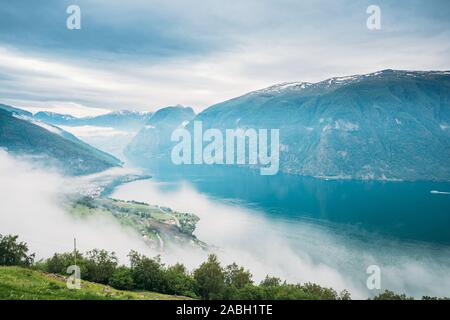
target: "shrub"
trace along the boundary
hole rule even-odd
[[[114,273],[116,269],[118,264],[118,260],[114,252],[109,253],[108,251],[95,249],[86,253],[85,261],[86,273],[83,278],[84,279],[90,281],[104,284],[108,284],[110,279]]]
[[[77,251],[76,253],[56,253],[50,258],[39,264],[42,269],[47,272],[65,275],[67,274],[67,268],[72,265],[76,264],[80,267],[81,277],[83,278],[87,274],[86,269],[86,263],[85,259],[81,253]]]
[[[29,255],[28,252],[29,250],[27,244],[23,242],[18,242],[18,235],[10,235],[2,236],[0,233],[0,265],[7,266],[23,266],[27,267],[32,265],[34,260],[35,255],[33,254]]]
[[[393,292],[389,290],[385,290],[384,292],[372,298],[374,300],[413,300],[413,298],[412,297],[408,297],[404,294],[398,294]]]
[[[133,279],[133,274],[131,269],[125,266],[118,266],[120,267],[116,268],[109,280],[109,285],[110,285],[115,288],[121,290],[130,290],[134,289],[135,285]]]
[[[316,284],[311,283],[307,283],[302,286],[300,286],[301,290],[307,294],[309,298],[309,299],[322,300],[337,300],[339,296],[335,290],[328,288],[322,287]]]

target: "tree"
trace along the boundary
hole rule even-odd
[[[344,290],[341,291],[339,295],[339,299],[342,300],[351,300],[351,295],[349,291],[344,289]]]
[[[139,290],[140,289],[165,293],[168,291],[167,279],[166,279],[164,271],[163,266],[160,261],[160,257],[159,256],[153,259],[147,257],[143,255],[141,255],[135,251],[131,251],[129,255],[131,268],[134,282]]]
[[[28,255],[28,250],[29,252],[28,245],[24,242],[18,242],[18,235],[10,235],[2,236],[0,233],[0,265],[15,266],[31,266],[34,260],[35,254]]]
[[[51,273],[62,274],[66,275],[68,266],[74,265],[76,260],[78,267],[80,267],[81,274],[82,278],[86,273],[86,265],[84,256],[78,251],[75,253],[72,252],[68,253],[56,253],[50,258],[44,261],[43,266],[44,271]],[[75,258],[76,255],[76,259]]]
[[[110,285],[115,288],[121,290],[130,290],[134,289],[135,284],[134,283],[132,270],[129,268],[125,266],[118,266],[120,267],[116,268],[109,280],[109,285]]]
[[[243,267],[240,267],[235,263],[227,266],[224,271],[225,280],[225,284],[224,299],[232,299],[230,300],[238,299],[240,290],[247,285],[251,285],[253,283],[252,276],[250,272],[245,270]]]
[[[385,290],[384,292],[372,298],[374,300],[413,300],[413,298],[412,297],[408,297],[404,294],[397,294],[389,290]]]
[[[270,277],[267,275],[265,279],[260,283],[260,286],[265,287],[276,287],[280,286],[281,282],[281,279],[276,277]]]
[[[308,282],[302,286],[301,287],[302,291],[309,295],[309,299],[320,300],[337,300],[339,296],[338,295],[336,291],[330,288],[328,288],[322,287],[316,284]]]
[[[118,263],[118,258],[116,257],[114,252],[109,252],[105,250],[94,249],[94,250],[87,252],[85,258],[86,274],[84,275],[84,279],[90,281],[104,284],[108,284],[110,279],[115,271],[117,267]]]
[[[166,276],[168,287],[168,291],[167,293],[171,294],[187,296],[192,297],[196,297],[197,287],[196,282],[188,272],[183,264],[178,263],[173,266],[170,266],[166,271]]]
[[[242,300],[267,300],[267,295],[266,291],[264,287],[251,284],[246,284],[243,288],[239,289],[231,299]]]
[[[210,254],[207,261],[202,264],[199,268],[194,271],[194,278],[197,282],[199,293],[201,297],[208,300],[215,299],[219,299],[223,298],[223,296],[225,285],[224,281],[225,277],[223,269],[220,264],[216,255]]]
[[[242,289],[245,285],[254,283],[253,282],[251,273],[247,270],[246,270],[242,267],[240,267],[235,263],[232,264],[226,267],[225,272],[225,283],[229,286],[233,286],[237,289]]]

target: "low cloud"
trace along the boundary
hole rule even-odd
[[[369,265],[378,265],[381,269],[381,285],[383,290],[388,289],[420,298],[424,295],[437,296],[448,296],[448,289],[450,285],[450,253],[448,248],[430,246],[419,243],[410,244],[384,239],[378,236],[366,235],[363,240],[348,230],[339,230],[336,226],[320,225],[305,221],[288,221],[266,217],[264,212],[249,209],[235,203],[229,203],[213,199],[198,192],[188,184],[175,184],[148,180],[120,186],[113,195],[115,197],[155,203],[183,212],[191,212],[197,214],[200,218],[196,232],[197,237],[210,245],[224,263],[236,262],[250,269],[257,281],[262,280],[267,274],[277,276],[289,282],[312,282],[339,290],[348,289],[354,298],[365,298],[381,291],[369,291],[366,286],[368,275],[366,271]],[[185,254],[177,257],[190,266],[197,265],[202,257]]]
[[[382,289],[388,289],[414,296],[419,298],[424,295],[435,296],[447,296],[450,285],[450,254],[448,248],[417,243],[406,243],[387,240],[376,236],[363,238],[353,237],[347,230],[339,231],[331,226],[314,224],[306,221],[288,221],[269,219],[261,212],[225,202],[212,199],[198,192],[188,184],[176,185],[149,180],[139,181],[119,187],[113,196],[120,199],[141,201],[170,207],[176,211],[196,213],[200,218],[195,234],[199,239],[208,243],[224,264],[236,262],[250,269],[256,281],[262,280],[267,274],[280,277],[290,282],[313,282],[339,290],[348,289],[354,298],[363,298],[378,293],[366,289],[366,267],[374,264],[380,266]],[[127,262],[127,253],[133,249],[150,256],[159,254],[148,247],[134,230],[124,228],[115,219],[106,217],[77,218],[69,215],[61,202],[61,194],[71,193],[77,190],[84,179],[67,178],[14,157],[0,150],[0,192],[2,199],[0,203],[0,234],[18,234],[22,240],[27,242],[32,252],[36,252],[38,258],[46,258],[57,252],[72,251],[73,237],[77,238],[79,250],[84,251],[100,248],[116,252],[123,263]],[[163,262],[171,264],[181,261],[191,270],[203,262],[207,255],[205,251],[188,247],[171,245],[162,255]]]
[[[73,250],[73,239],[77,237],[78,249],[83,252],[96,248],[100,248],[116,252],[123,263],[127,261],[126,256],[130,250],[137,250],[145,254],[154,255],[144,243],[136,232],[124,228],[112,218],[104,217],[95,217],[84,219],[73,217],[67,213],[61,202],[61,194],[74,192],[77,185],[73,178],[68,178],[61,176],[55,172],[50,172],[13,157],[0,149],[0,193],[2,197],[0,204],[0,234],[19,234],[20,239],[28,243],[31,251],[36,253],[38,258],[46,258],[57,252],[64,252]]]

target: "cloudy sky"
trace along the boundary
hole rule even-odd
[[[210,0],[206,1],[180,0],[50,0],[46,1],[0,0],[0,101],[33,110],[46,109],[78,115],[95,114],[118,109],[153,110],[164,106],[179,104],[188,105],[199,111],[215,103],[276,83],[290,81],[319,81],[330,77],[372,72],[383,69],[450,70],[450,0],[411,0],[407,1],[381,0],[246,0]],[[81,30],[70,30],[66,28],[67,6],[77,4],[81,9]],[[381,30],[370,30],[366,27],[367,7],[376,3],[381,9]]]

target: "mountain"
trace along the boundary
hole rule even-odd
[[[333,78],[316,83],[296,82],[277,85],[250,93],[215,105],[198,114],[195,120],[202,121],[204,128],[280,128],[280,168],[283,172],[318,177],[391,180],[450,180],[450,93],[450,72],[421,72],[384,70],[370,74]]]
[[[33,117],[32,113],[18,108],[13,107],[8,105],[0,104],[0,109],[6,110],[7,111],[17,116]]]
[[[143,128],[138,133],[125,149],[124,152],[126,156],[132,159],[142,161],[165,158],[170,155],[170,151],[174,144],[174,143],[170,141],[171,133],[177,128],[184,125],[190,121],[195,117],[195,114],[191,107],[175,106],[163,108],[154,113]]]
[[[35,119],[51,124],[58,125],[64,125],[73,121],[77,121],[78,118],[75,117],[70,115],[65,114],[61,114],[47,111],[39,111],[41,112],[37,112],[34,116]]]
[[[111,127],[113,128],[131,131],[138,131],[148,121],[151,116],[151,112],[141,112],[124,110],[108,113],[108,114],[92,117],[87,117],[77,118],[70,115],[61,114],[45,111],[39,112],[34,115],[35,119],[54,125],[73,126],[88,126]]]
[[[121,165],[120,161],[114,157],[90,146],[69,133],[59,128],[31,119],[26,120],[0,107],[0,148],[6,148],[7,151],[15,154],[35,156],[45,163],[55,164],[62,169],[65,173],[74,175],[87,174],[102,171],[112,167]]]
[[[450,91],[450,71],[416,71],[384,70],[370,74],[331,78],[317,83],[299,82],[283,83],[249,93],[212,106],[200,113],[193,119],[189,116],[183,120],[192,121],[186,128],[192,130],[193,121],[202,121],[204,131],[209,128],[226,129],[245,128],[266,129],[280,129],[280,170],[285,173],[337,179],[380,180],[419,180],[450,181]],[[148,159],[150,154],[163,158],[171,154],[166,142],[164,148],[155,148],[161,140],[167,141],[170,137],[171,130],[160,130],[150,125],[141,131],[127,149],[128,154]],[[176,119],[175,123],[167,126],[172,129],[181,123],[181,119]],[[156,126],[162,127],[165,120],[161,119]]]

